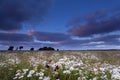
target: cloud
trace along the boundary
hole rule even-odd
[[[106,35],[108,36],[104,36],[93,38],[92,37],[91,41],[103,41],[107,43],[109,42],[116,43],[114,42],[119,42],[120,35]]]
[[[101,43],[104,45],[112,45],[110,46],[115,45],[117,46],[120,45],[120,40],[119,42],[120,35],[108,35],[106,36],[97,37],[92,39],[91,40],[91,41],[96,42],[103,42],[105,43]],[[101,45],[102,44],[100,44],[100,45]],[[99,45],[98,44],[98,46],[99,46]]]
[[[83,22],[79,22],[79,25],[77,25],[76,26],[76,21],[74,25],[73,26],[74,20],[72,24],[73,25],[72,28],[71,27],[68,31],[71,35],[81,37],[87,37],[96,35],[110,33],[116,31],[120,31],[120,9],[117,9],[115,12],[105,11],[98,12],[88,15],[84,17],[84,21]],[[78,24],[78,22],[77,23]]]
[[[29,36],[25,34],[11,33],[0,33],[0,42],[18,42],[16,43],[23,42],[32,42],[33,41],[33,37]]]
[[[0,0],[0,30],[6,31],[21,30],[22,28],[22,23],[34,24],[37,23],[41,22],[46,14],[49,8],[51,1],[52,0]]]
[[[73,39],[68,36],[65,37],[67,38],[57,36],[54,34],[58,34],[59,33],[44,32],[30,31],[28,32],[32,34],[30,35],[26,34],[10,33],[0,33],[0,44],[3,46],[7,46],[8,48],[11,44],[12,45],[16,47],[20,46],[20,45],[24,46],[24,49],[30,49],[31,47],[35,47],[33,48],[37,49],[44,46],[49,46],[60,49],[98,49],[104,47],[104,49],[115,48],[115,45],[116,46],[120,45],[120,35],[109,35],[96,37],[87,39],[88,38],[84,39]],[[43,33],[45,37],[46,34],[46,38],[43,37]],[[62,34],[63,37],[66,34]],[[36,36],[36,41],[35,39]],[[112,47],[113,45],[114,47]],[[59,39],[60,38],[62,39]]]
[[[34,31],[28,31],[27,34],[35,37],[37,40],[42,41],[49,41],[54,42],[63,41],[71,38],[70,37],[70,36],[66,34],[62,33],[48,32]]]
[[[97,45],[120,45],[120,40],[119,42],[120,35],[105,35],[107,36],[102,36],[96,37],[89,39],[83,39],[85,40],[81,39],[77,40],[79,39],[74,40],[76,39],[71,39],[63,41],[58,42],[59,44],[60,45],[70,47],[78,47],[83,48],[81,47],[87,46],[88,47],[89,46],[93,48],[96,48]]]

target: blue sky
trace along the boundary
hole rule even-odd
[[[1,50],[5,50],[11,45],[15,46],[15,47],[23,45],[25,50],[26,49],[33,47],[37,49],[40,47],[46,46],[50,46],[56,48],[67,50],[70,49],[74,50],[83,49],[120,49],[120,1],[118,0],[66,0],[22,0],[18,1],[14,0],[1,0],[0,3],[0,48]]]

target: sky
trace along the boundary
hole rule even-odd
[[[11,46],[17,47],[20,46],[24,46],[24,50],[28,50],[32,47],[33,47],[37,50],[41,47],[48,46],[52,47],[56,49],[65,50],[76,50],[97,49],[120,49],[120,0],[0,0],[0,50],[6,50]]]

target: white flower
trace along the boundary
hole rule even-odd
[[[112,77],[113,79],[117,79],[120,80],[120,69],[118,68],[114,68],[112,72]]]
[[[41,68],[41,72],[44,72],[46,70],[42,69]]]
[[[74,67],[70,67],[71,72],[73,69],[74,71]]]
[[[17,78],[18,77],[14,77],[13,80],[16,80]]]
[[[43,66],[46,66],[47,62],[48,61],[44,61],[42,62]]]
[[[44,77],[43,80],[50,80],[50,77]]]
[[[100,68],[101,71],[105,71],[105,68]]]
[[[24,77],[24,76],[23,75],[18,78],[20,79]]]
[[[81,76],[80,78],[79,76],[77,80],[81,80]]]
[[[29,73],[30,75],[31,73],[31,75],[35,73],[35,71],[34,70],[30,70]]]
[[[23,69],[23,72],[26,72],[30,69]]]
[[[20,73],[17,73],[16,76],[20,76]]]
[[[27,75],[28,78],[33,76],[30,74]]]
[[[40,80],[44,79],[42,78],[44,77],[39,77]]]
[[[63,71],[64,74],[68,74],[72,73],[68,70]]]
[[[15,71],[18,73],[19,73],[22,71],[20,70]]]
[[[13,59],[8,59],[8,63],[13,64],[15,64],[15,60]]]
[[[83,77],[82,76],[82,80],[85,80],[87,78]]]
[[[97,80],[97,77],[94,77],[93,80]]]
[[[20,62],[20,61],[17,57],[15,60],[16,65],[17,64],[21,63]]]
[[[36,77],[37,76],[43,77],[44,75],[44,73],[42,72],[38,73],[36,73]]]
[[[98,69],[94,68],[94,72],[98,71],[96,70]]]
[[[56,72],[52,72],[57,75],[59,73],[55,71]]]

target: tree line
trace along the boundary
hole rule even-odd
[[[20,46],[15,49],[15,47],[13,46],[9,46],[8,50],[10,51],[17,50],[22,50],[23,48],[23,46]],[[50,50],[54,51],[55,49],[51,47],[43,47],[38,49],[39,51]],[[28,50],[33,51],[34,51],[34,48],[33,47]],[[59,50],[58,48],[57,51]]]

